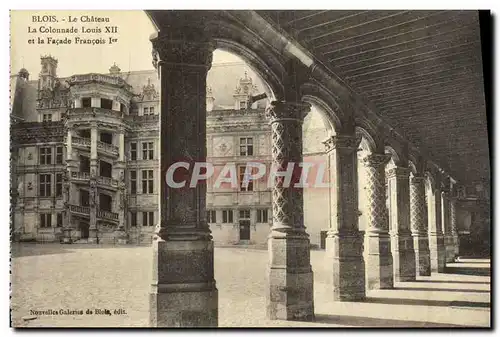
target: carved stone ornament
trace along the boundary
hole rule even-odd
[[[327,152],[334,149],[338,149],[353,150],[351,151],[357,150],[362,139],[361,137],[353,136],[334,135],[334,136],[327,138],[323,143]]]
[[[158,36],[152,40],[153,48],[153,64],[156,69],[158,65],[167,64],[181,64],[189,66],[201,66],[210,68],[212,61],[212,55],[215,48],[214,44],[210,42],[189,41],[180,39],[171,39],[170,37]]]
[[[28,160],[32,160],[33,158],[33,156],[31,152],[29,152],[27,158]]]
[[[271,123],[284,120],[294,120],[300,122],[302,122],[307,114],[310,110],[312,106],[308,103],[300,102],[289,102],[273,101],[266,109],[265,114],[266,118],[270,120],[270,124]]]
[[[29,188],[27,189],[31,191],[33,188],[32,182],[28,182],[27,188]]]

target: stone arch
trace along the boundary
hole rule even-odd
[[[402,167],[406,167],[406,163],[403,162],[402,157],[392,146],[386,145],[385,148],[385,153],[390,155],[391,157],[391,161],[393,162],[394,166]]]
[[[376,125],[375,125],[365,117],[359,117],[355,116],[355,128],[356,134],[361,136],[367,140],[370,147],[370,152],[375,153],[385,153],[384,144],[384,136],[382,132],[378,129]]]
[[[304,101],[314,104],[322,109],[322,114],[325,119],[326,116],[325,124],[330,126],[331,130],[331,134],[344,133],[346,128],[345,117],[346,113],[341,108],[337,100],[327,88],[318,83],[308,82],[302,84],[300,90]]]
[[[368,131],[364,128],[356,125],[355,130],[356,136],[361,139],[360,145],[362,149],[371,153],[374,153],[380,150],[380,146],[377,141],[378,140],[376,136],[375,137]]]
[[[433,173],[429,170],[428,169],[424,172],[424,176],[426,179],[426,187],[428,187],[432,195],[436,194],[435,193],[436,187],[436,180]]]
[[[259,37],[247,30],[243,29],[236,24],[225,20],[214,20],[206,23],[205,25],[207,32],[211,37],[215,44],[215,48],[231,52],[239,56],[262,78],[264,83],[268,86],[266,93],[270,100],[275,100],[279,97],[283,97],[285,90],[281,76],[285,71],[284,65],[284,60],[261,41]]]

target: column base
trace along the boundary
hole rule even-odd
[[[454,261],[455,257],[455,253],[454,240],[452,236],[451,235],[447,235],[444,239],[445,241],[446,259],[446,263],[449,263]]]
[[[215,285],[213,265],[213,242],[209,240],[177,241],[166,241],[156,236],[153,245],[153,277],[152,286],[149,298],[150,322],[150,327],[218,327],[218,292]]]
[[[388,233],[370,232],[365,233],[365,253],[366,283],[367,289],[390,289],[394,288],[393,259],[391,251],[391,240]]]
[[[399,235],[395,235],[391,237],[391,243],[393,259],[394,271],[394,281],[403,282],[416,281],[416,266],[415,255],[412,237],[408,234],[403,235]]]
[[[288,235],[285,233],[277,233],[273,232],[269,238],[268,247],[271,261],[268,276],[269,288],[267,296],[267,318],[273,320],[281,320],[314,321],[314,305],[313,274],[310,262],[310,244],[307,234],[297,235]]]
[[[431,276],[431,266],[429,244],[429,240],[426,234],[421,235],[417,234],[413,236],[415,252],[416,270],[416,275],[421,276]]]
[[[431,264],[431,273],[444,273],[445,269],[446,261],[446,252],[444,242],[444,237],[441,235],[431,234],[429,237],[430,256]]]
[[[339,233],[329,234],[326,240],[326,263],[329,269],[329,281],[333,286],[333,301],[361,301],[366,298],[365,277],[365,264],[363,256],[363,232],[349,234]]]

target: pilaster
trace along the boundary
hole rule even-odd
[[[445,248],[441,222],[441,191],[438,183],[433,190],[428,193],[428,212],[429,234],[429,242],[431,261],[431,272],[443,273],[445,269]]]

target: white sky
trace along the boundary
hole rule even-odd
[[[107,73],[111,65],[116,62],[123,72],[152,69],[151,44],[149,37],[154,31],[154,27],[144,11],[133,10],[125,11],[87,11],[11,11],[11,73],[15,74],[23,67],[30,71],[30,79],[37,79],[40,68],[40,55],[50,54],[58,60],[58,76],[63,77],[80,73],[96,72]],[[107,44],[101,45],[50,45],[28,44],[29,39],[36,36],[64,38],[66,34],[52,34],[28,33],[28,27],[50,26],[57,28],[69,28],[74,25],[78,30],[83,26],[90,28],[100,27],[104,33],[104,26],[118,26],[119,33],[115,35],[118,39],[117,43],[111,45]],[[70,15],[74,17],[84,14],[101,17],[105,16],[110,18],[110,23],[72,23],[60,21],[56,23],[32,23],[32,15],[53,14],[57,12],[58,17],[65,18]],[[236,55],[216,50],[214,54],[213,62],[217,63],[241,61]],[[72,34],[92,38],[96,38],[107,34]]]

